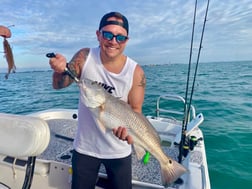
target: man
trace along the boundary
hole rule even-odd
[[[127,18],[118,12],[111,12],[104,15],[100,22],[99,28],[96,32],[97,38],[99,42],[99,47],[95,48],[84,48],[78,51],[67,65],[65,56],[56,53],[56,58],[51,58],[49,62],[54,71],[53,78],[53,88],[58,89],[66,87],[74,81],[64,71],[66,66],[80,79],[87,78],[101,83],[107,91],[127,102],[135,112],[142,112],[142,106],[144,99],[145,86],[146,82],[144,72],[140,66],[135,61],[123,54],[124,50],[129,39],[128,36],[129,28]],[[110,186],[109,189],[127,189],[132,188],[131,179],[131,145],[133,140],[124,127],[119,125],[113,131],[113,133],[108,132],[104,134],[95,123],[88,108],[79,99],[78,114],[78,127],[76,136],[74,142],[74,151],[72,161],[73,174],[72,185],[72,189],[90,189],[95,187],[99,169],[101,164],[105,166]]]

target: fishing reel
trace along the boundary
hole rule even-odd
[[[193,151],[195,146],[199,143],[198,142],[202,140],[202,138],[198,138],[195,136],[190,136],[186,137],[185,141],[182,147],[182,153],[183,157],[187,157],[187,156],[189,152],[189,151]]]

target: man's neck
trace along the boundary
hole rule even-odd
[[[101,61],[104,67],[109,71],[117,74],[121,72],[126,62],[126,57],[125,55],[121,55],[121,56],[113,58],[114,59],[110,58],[105,58],[101,56]]]

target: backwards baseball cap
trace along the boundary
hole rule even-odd
[[[100,31],[104,26],[111,25],[118,25],[124,28],[127,32],[128,35],[129,31],[129,27],[127,18],[125,16],[118,12],[111,12],[106,14],[102,17],[102,18],[100,22],[99,29]],[[115,17],[121,19],[122,19],[123,22],[121,22],[114,20],[110,20],[108,21],[109,17],[110,19],[111,17]]]

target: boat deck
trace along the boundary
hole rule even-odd
[[[48,147],[37,159],[42,159],[56,161],[71,165],[72,150],[73,150],[72,146],[73,140],[77,127],[77,120],[61,119],[53,119],[47,120],[51,133],[51,139]],[[133,151],[132,158],[132,176],[133,180],[156,185],[162,186],[161,181],[160,167],[158,161],[151,155],[149,161],[146,165],[141,161],[137,160],[135,153]],[[167,145],[163,147],[164,152],[173,159],[177,161],[178,153],[178,148],[173,145],[170,147]],[[196,162],[200,165],[202,160],[201,153],[197,153],[197,151],[193,151],[191,154],[190,161]],[[101,173],[105,174],[105,170],[103,166],[101,166],[100,171]],[[177,188],[175,184],[171,188]]]

